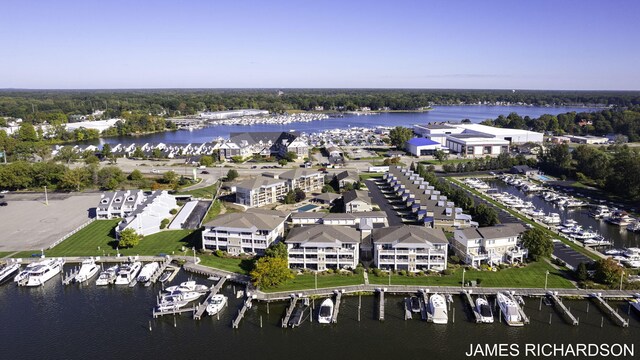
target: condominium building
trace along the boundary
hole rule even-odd
[[[362,212],[372,211],[373,209],[372,205],[373,201],[369,195],[368,191],[362,190],[350,190],[343,194],[343,198],[344,208],[345,213]]]
[[[300,158],[308,156],[308,145],[306,140],[300,137],[299,133],[295,132],[240,132],[230,134],[230,139],[224,142],[220,147],[220,154],[222,159],[230,159],[235,156],[246,157],[254,155],[260,155],[267,156],[274,155],[283,156],[288,152],[293,152]]]
[[[125,190],[127,191],[106,192],[102,194],[99,202],[96,208],[96,215],[97,219],[107,219],[122,218],[131,214],[138,206],[144,202],[145,198],[144,194],[142,190]]]
[[[266,248],[270,246],[273,242],[279,241],[282,237],[284,233],[284,225],[286,218],[286,214],[276,211],[250,209],[246,212],[242,213],[231,213],[222,215],[206,223],[202,235],[202,244],[203,248],[213,250],[221,250],[233,255],[238,255],[243,253],[250,254],[263,254]]]
[[[526,229],[522,224],[516,223],[509,223],[494,226],[474,228],[462,229],[454,231],[454,237],[452,241],[452,246],[457,255],[466,263],[478,268],[482,264],[496,265],[506,263],[522,262],[529,252],[522,245],[520,239],[521,235]]]
[[[359,261],[360,232],[350,227],[341,226],[316,225],[312,226],[298,227],[291,229],[285,241],[288,251],[288,264],[291,269],[307,269],[317,271],[323,271],[327,269],[341,269],[345,268],[352,269],[356,267]]]
[[[290,188],[285,180],[266,176],[259,176],[261,177],[247,179],[241,182],[236,185],[236,203],[252,207],[256,207],[271,204],[283,199],[286,195]]]
[[[321,190],[324,185],[324,175],[319,171],[311,169],[304,169],[298,168],[284,172],[278,175],[278,178],[283,179],[287,181],[290,189],[294,189],[298,188],[307,193]]]
[[[174,196],[169,194],[166,190],[157,190],[148,195],[144,195],[141,202],[137,205],[133,211],[129,213],[121,220],[116,229],[117,234],[126,229],[133,229],[139,234],[144,236],[159,232],[161,231],[160,227],[162,220],[172,218],[171,210],[178,208],[176,200]],[[132,204],[135,201],[131,200]]]
[[[441,271],[447,268],[447,260],[448,242],[442,229],[435,229],[412,225],[400,225],[386,228],[374,229],[371,236],[374,250],[374,262],[378,268],[386,270],[404,270],[413,272],[422,271]]]

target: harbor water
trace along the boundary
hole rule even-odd
[[[393,359],[404,358],[463,359],[472,344],[519,344],[522,348],[527,344],[626,344],[634,346],[636,357],[640,348],[640,317],[633,313],[627,315],[627,305],[622,302],[612,302],[613,306],[631,322],[628,328],[617,327],[591,303],[585,300],[566,300],[566,304],[580,321],[580,326],[567,325],[553,308],[540,303],[539,299],[526,298],[525,311],[532,322],[524,327],[508,327],[496,317],[494,324],[478,324],[471,322],[461,297],[455,296],[447,325],[436,325],[419,320],[419,316],[405,322],[401,296],[385,296],[385,321],[377,321],[377,296],[362,296],[360,312],[358,296],[343,296],[337,324],[323,325],[310,321],[308,314],[301,326],[294,329],[280,328],[280,322],[286,306],[286,302],[255,303],[236,330],[231,328],[231,322],[243,302],[235,297],[233,283],[225,284],[223,293],[229,297],[229,305],[220,314],[219,318],[206,316],[197,322],[188,314],[152,318],[151,311],[160,287],[133,287],[95,286],[95,279],[88,284],[63,286],[57,275],[41,288],[18,287],[11,283],[0,286],[0,335],[2,339],[1,359],[239,359],[262,357],[269,359],[301,358],[308,359]],[[191,277],[182,271],[172,283],[176,284]],[[200,283],[212,285],[206,278],[194,277]]]
[[[415,124],[426,124],[432,122],[458,122],[464,119],[468,119],[475,123],[488,119],[494,119],[501,115],[506,115],[515,112],[522,116],[538,117],[544,114],[550,114],[555,115],[572,111],[579,112],[594,111],[598,109],[582,107],[537,107],[515,106],[437,106],[432,110],[427,112],[411,113],[382,113],[374,115],[361,115],[347,114],[343,117],[307,122],[300,122],[281,125],[275,124],[260,124],[248,126],[238,125],[216,125],[190,131],[183,130],[179,131],[158,133],[132,137],[120,137],[104,138],[99,141],[112,144],[147,143],[181,144],[209,142],[219,137],[229,137],[229,133],[246,131],[259,132],[288,131],[293,130],[308,133],[334,129],[344,129],[350,127],[364,127],[371,128],[379,126],[405,126],[410,127]]]

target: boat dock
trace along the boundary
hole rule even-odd
[[[232,328],[237,329],[239,326],[239,324],[247,310],[251,308],[252,306],[252,302],[253,298],[251,296],[247,296],[244,303],[243,302],[243,307],[239,310],[238,314],[234,320],[232,322]]]
[[[516,300],[514,296],[511,292],[507,292],[506,294],[515,304],[522,319],[523,324],[529,324],[530,322],[529,318],[528,317],[524,312],[524,311],[520,305],[520,303]]]
[[[560,311],[563,317],[567,323],[575,326],[579,325],[579,320],[575,318],[575,317],[570,311],[563,303],[559,297],[553,292],[549,292],[549,296],[557,309]]]
[[[592,299],[596,300],[595,301],[597,306],[606,314],[618,325],[622,327],[628,327],[630,323],[626,320],[616,311],[598,294],[593,294]]]
[[[411,298],[409,297],[405,298],[404,299],[404,316],[405,320],[407,320],[412,319],[411,302]]]
[[[163,273],[169,265],[170,264],[172,260],[170,256],[166,256],[165,260],[161,262],[160,263],[158,268],[154,274],[152,275],[147,283],[145,283],[145,286],[149,286],[153,283],[156,283],[158,279]]]
[[[203,302],[198,305],[197,309],[194,313],[194,319],[196,320],[200,320],[206,309],[209,302],[212,297],[218,293],[224,284],[226,280],[226,278],[221,278],[218,283],[214,286],[211,287],[208,295]]]
[[[380,288],[378,289],[377,289],[379,296],[379,304],[378,308],[379,312],[378,314],[378,318],[380,321],[384,321],[384,295],[385,289],[381,288]]]
[[[337,320],[341,302],[342,294],[342,292],[340,291],[336,291],[336,296],[334,309],[331,320],[331,323],[337,323]]]
[[[421,314],[422,320],[429,322],[433,322],[433,318],[432,314],[429,310],[429,299],[428,290],[424,289],[426,290],[420,290],[419,292],[421,295]]]
[[[62,284],[64,285],[68,285],[72,282],[73,282],[75,278],[78,274],[79,273],[79,269],[78,267],[74,267],[69,273],[65,274],[62,275]]]
[[[298,296],[292,295],[290,303],[286,310],[285,314],[282,320],[281,326],[284,328],[287,327],[292,314],[295,309],[298,300]]]
[[[158,310],[154,307],[152,314],[154,319],[160,316],[167,315],[172,315],[179,314],[187,312],[195,312],[197,308],[196,307],[195,305],[190,308],[184,308],[168,310],[160,311]]]
[[[470,290],[465,290],[461,292],[461,297],[465,300],[467,300],[465,302],[469,307],[474,317],[476,323],[480,323],[482,322],[482,318],[480,314],[478,312],[473,299],[470,293],[472,291]]]

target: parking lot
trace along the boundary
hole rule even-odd
[[[9,205],[0,207],[0,252],[46,249],[49,245],[84,223],[90,220],[90,216],[95,216],[95,208],[100,198],[100,194],[96,193],[88,194],[50,194],[47,206],[43,194],[6,194],[5,199]]]
[[[571,266],[575,269],[582,262],[586,264],[593,262],[591,259],[584,255],[571,248],[567,245],[561,242],[554,242],[554,246],[553,255],[566,263]]]

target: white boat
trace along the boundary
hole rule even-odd
[[[476,310],[480,317],[482,323],[493,323],[494,319],[492,311],[486,299],[479,296],[476,300]]]
[[[640,220],[636,220],[635,222],[628,224],[626,228],[628,231],[635,232],[640,232]]]
[[[131,283],[136,277],[140,270],[142,266],[141,262],[135,260],[135,262],[127,264],[122,265],[118,271],[118,275],[115,281],[115,285],[127,285]]]
[[[429,305],[430,309],[433,319],[433,323],[438,324],[447,324],[448,320],[448,315],[445,298],[441,295],[436,293],[429,297]]]
[[[543,217],[545,216],[545,212],[542,210],[532,210],[530,213],[531,216],[536,217]]]
[[[640,298],[635,298],[630,300],[629,299],[629,304],[640,316]]]
[[[575,226],[578,225],[577,221],[576,221],[572,219],[567,219],[560,225],[565,228],[570,228]]]
[[[593,211],[589,213],[590,216],[595,218],[598,219],[605,218],[611,216],[611,212],[609,208],[607,206],[603,205],[598,205]]]
[[[0,269],[0,283],[3,283],[6,279],[10,278],[11,275],[20,269],[20,264],[16,262],[11,263],[7,264]]]
[[[208,303],[206,308],[207,314],[211,316],[216,314],[222,310],[227,303],[227,297],[218,293],[210,298],[209,303]]]
[[[158,269],[160,265],[156,262],[150,262],[152,263],[145,264],[137,277],[137,281],[140,283],[145,283],[149,281],[153,275]]]
[[[613,225],[620,226],[625,226],[625,227],[635,221],[635,219],[624,212],[614,212],[613,214],[606,218],[605,217],[605,221]]]
[[[171,300],[176,299],[183,301],[190,302],[195,300],[204,295],[204,293],[193,291],[174,291],[164,295],[160,299],[160,303]]]
[[[507,324],[511,326],[523,326],[524,324],[520,315],[517,304],[513,300],[502,293],[497,293],[497,301],[501,310],[502,315]]]
[[[113,266],[101,272],[97,280],[96,281],[96,285],[101,286],[108,285],[114,282],[118,274],[119,268],[118,264]]]
[[[589,230],[582,230],[569,235],[572,237],[578,240],[584,240],[596,238],[599,235],[594,232]]]
[[[81,283],[90,279],[96,275],[99,272],[100,268],[95,262],[94,258],[90,258],[82,261],[80,269],[74,279],[75,282]]]
[[[178,291],[189,292],[191,291],[204,292],[209,290],[209,288],[205,285],[198,284],[194,281],[186,281],[178,285],[167,287],[164,292],[171,292]]]
[[[190,302],[183,299],[178,296],[167,296],[162,298],[162,300],[158,303],[157,308],[160,311],[167,311],[179,309],[183,307]]]
[[[37,263],[35,266],[31,267],[27,275],[26,279],[18,284],[24,286],[31,286],[29,287],[45,285],[43,284],[62,271],[62,268],[64,264],[64,259],[46,259]]]
[[[326,298],[321,304],[318,313],[318,322],[323,324],[327,324],[331,323],[332,318],[334,309],[334,305],[333,301],[329,298]]]
[[[542,222],[548,224],[559,224],[561,223],[561,219],[559,213],[550,213],[542,219]]]
[[[14,277],[14,282],[19,283],[25,281],[28,277],[29,273],[34,267],[38,265],[38,262],[33,262],[29,264],[21,271]]]
[[[640,258],[640,248],[635,247],[631,247],[626,249],[625,250],[623,254],[623,255],[630,258]]]

